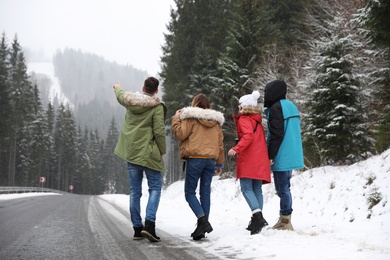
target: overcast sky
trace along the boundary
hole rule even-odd
[[[170,20],[170,9],[175,8],[174,0],[0,0],[0,33],[5,32],[9,46],[17,33],[20,44],[24,47],[38,51],[42,51],[49,57],[58,49],[62,50],[66,47],[99,55],[110,61],[115,61],[120,64],[128,64],[145,71],[154,77],[160,70],[160,58],[162,54],[161,48],[165,40],[163,34],[167,32],[166,26]]]

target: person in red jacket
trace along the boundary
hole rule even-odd
[[[228,151],[229,156],[237,155],[236,168],[236,178],[240,180],[240,185],[241,191],[252,212],[251,220],[247,228],[252,235],[260,233],[263,227],[269,225],[262,215],[263,202],[262,185],[271,182],[270,165],[269,161],[264,130],[262,124],[261,110],[257,105],[257,101],[261,95],[257,90],[251,94],[242,96],[239,100],[239,113],[232,116],[236,127],[237,135],[239,140],[237,144]]]

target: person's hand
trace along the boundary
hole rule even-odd
[[[236,155],[236,151],[231,148],[228,152],[229,157],[230,156],[232,156]]]
[[[181,108],[180,110],[177,110],[175,114],[175,116],[180,116],[182,112]]]
[[[222,168],[216,168],[215,171],[215,176],[219,176],[222,172]]]
[[[119,80],[117,84],[116,82],[113,86],[113,88],[114,90],[118,88],[121,88],[121,85]]]
[[[274,163],[273,159],[270,159],[269,161],[270,165],[273,165]]]

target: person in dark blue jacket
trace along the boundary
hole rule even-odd
[[[279,220],[272,228],[282,230],[294,230],[291,223],[292,205],[292,198],[290,190],[290,179],[292,175],[292,170],[303,168],[304,164],[300,124],[300,114],[296,106],[290,101],[286,99],[287,87],[286,83],[281,80],[275,80],[266,84],[265,89],[264,104],[266,108],[265,111],[268,122],[267,144],[270,163],[274,178],[274,183],[277,194],[280,199],[280,205]]]

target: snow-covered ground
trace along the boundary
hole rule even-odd
[[[215,176],[212,183],[212,201],[210,219],[214,231],[201,241],[192,241],[190,235],[196,227],[196,219],[184,198],[184,182],[180,181],[173,184],[163,191],[157,217],[157,227],[171,234],[202,248],[223,259],[368,259],[390,259],[390,206],[388,202],[390,195],[390,149],[382,154],[351,166],[339,167],[322,167],[302,172],[295,172],[292,179],[293,209],[292,221],[295,231],[278,231],[267,228],[257,235],[252,235],[245,229],[250,219],[251,212],[240,191],[238,182],[233,179],[221,180]],[[263,186],[264,200],[263,214],[271,226],[278,220],[279,201],[272,183]],[[129,204],[129,197],[125,195],[100,195],[101,198],[128,210]],[[142,212],[144,213],[148,195],[146,182],[144,185],[144,195],[142,199]],[[0,195],[0,199],[7,199],[7,196],[24,196],[23,195]],[[133,235],[133,231],[129,229],[129,240]],[[139,243],[150,243],[146,239]]]
[[[225,259],[366,259],[390,259],[390,205],[387,201],[390,197],[390,149],[382,154],[351,166],[341,167],[322,167],[299,173],[295,172],[292,178],[293,212],[292,221],[295,231],[278,231],[267,228],[257,235],[252,235],[245,229],[250,219],[251,213],[249,208],[239,189],[239,182],[234,179],[219,180],[219,177],[214,177],[212,184],[212,201],[210,219],[214,231],[207,235],[207,239],[191,242],[202,248]],[[191,241],[190,235],[195,229],[196,219],[184,198],[184,182],[180,181],[171,185],[163,191],[157,217],[157,227],[173,235],[177,235],[187,241]],[[263,215],[271,226],[277,221],[279,212],[279,201],[272,183],[263,186],[264,200]],[[129,206],[129,197],[124,195],[100,195],[105,199],[118,205],[127,210]],[[145,182],[142,200],[142,208],[144,212],[148,194]],[[380,199],[379,203],[370,209],[370,201],[372,199]]]

